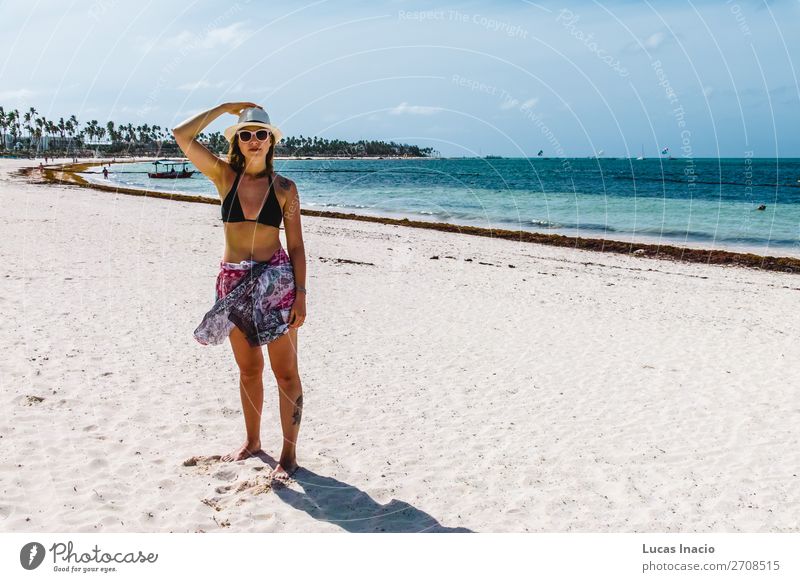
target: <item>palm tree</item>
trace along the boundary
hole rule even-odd
[[[72,123],[72,130],[73,132],[77,132],[79,127],[79,122],[74,114],[72,115],[71,115],[68,121]]]
[[[65,131],[67,135],[70,139],[71,140],[75,130],[76,129],[71,119],[67,119],[65,123]]]
[[[99,136],[99,125],[97,120],[92,120],[87,123],[85,131],[91,141],[95,136]]]
[[[136,128],[139,134],[139,141],[146,143],[148,140],[150,127],[146,124],[141,125]]]
[[[0,149],[5,149],[5,145],[6,141],[5,138],[6,130],[8,126],[8,120],[7,115],[3,107],[1,105],[0,108]]]
[[[41,143],[41,138],[43,134],[43,130],[46,126],[47,120],[43,117],[37,117],[34,122],[36,127],[35,132],[36,136],[37,144]]]
[[[58,132],[58,128],[57,124],[53,122],[48,120],[46,123],[46,126],[48,137],[52,138],[56,137],[55,136]],[[49,144],[49,139],[48,142]]]
[[[134,127],[130,122],[125,127],[127,135],[127,140],[129,145],[136,141],[136,131]]]
[[[12,149],[15,145],[18,137],[20,133],[20,115],[18,110],[15,109],[8,113],[7,112],[7,117],[11,135],[12,139]]]
[[[112,144],[118,141],[119,134],[117,130],[115,129],[115,125],[113,121],[107,121],[106,128],[108,132],[109,137],[112,143]]]
[[[25,112],[24,115],[23,119],[25,126],[25,127],[28,131],[30,140],[32,137],[32,133],[33,129],[31,123],[31,116],[30,112]]]
[[[37,126],[34,130],[34,135],[36,139],[36,143],[39,144],[41,143],[42,133],[42,127],[40,123],[38,123],[40,119],[37,119]],[[38,152],[38,148],[37,146],[37,150]]]
[[[37,121],[37,115],[38,111],[34,107],[30,107],[28,111],[30,114],[31,124],[29,124],[29,130],[32,134],[33,127],[33,123],[34,125]],[[37,152],[40,147],[40,143],[37,142]],[[30,147],[33,144],[29,144]],[[31,139],[33,137],[31,134]]]

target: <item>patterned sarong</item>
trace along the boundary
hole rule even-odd
[[[194,332],[195,340],[204,345],[218,345],[228,337],[234,326],[239,327],[252,347],[261,346],[278,338],[289,331],[288,323],[290,312],[295,299],[295,286],[293,268],[288,255],[281,246],[268,261],[260,262],[245,260],[238,263],[220,262],[220,270],[216,283],[215,302]]]

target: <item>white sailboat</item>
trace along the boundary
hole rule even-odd
[[[644,152],[644,148],[642,143],[642,146],[641,155],[635,159],[639,160],[643,160],[645,159]]]

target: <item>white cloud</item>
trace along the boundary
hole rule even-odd
[[[666,35],[662,32],[658,32],[653,34],[644,40],[643,44],[645,48],[650,49],[657,49],[663,44],[666,39]]]
[[[19,89],[3,91],[0,91],[0,100],[9,101],[23,101],[28,99],[38,94],[40,92],[32,90],[23,88],[24,89]]]
[[[137,36],[131,44],[134,47],[139,51],[143,53],[148,54],[155,49],[159,47],[156,39],[149,38],[142,36]]]
[[[622,48],[622,52],[633,53],[643,50],[650,52],[656,52],[661,50],[668,46],[673,42],[685,37],[680,32],[668,31],[669,33],[663,31],[659,31],[642,38],[642,40],[629,42]]]
[[[535,106],[539,99],[537,98],[533,98],[526,100],[520,107],[521,110],[526,110]]]
[[[215,48],[220,46],[224,47],[235,48],[242,44],[246,38],[250,36],[250,31],[243,28],[243,23],[237,22],[226,27],[218,28],[209,30],[202,44],[202,48]]]
[[[188,44],[195,48],[203,49],[226,48],[236,48],[242,44],[251,33],[244,26],[243,22],[237,22],[224,27],[210,29],[201,37],[187,31],[182,32],[173,40],[181,46]]]
[[[515,98],[506,99],[506,100],[500,104],[500,108],[504,110],[511,109],[515,107],[519,102],[520,101]]]
[[[441,108],[431,106],[409,105],[405,101],[389,111],[391,115],[411,114],[414,115],[430,115],[439,112]]]
[[[199,48],[200,37],[193,33],[184,30],[170,37],[165,38],[159,45],[150,45],[153,49],[157,46],[160,48],[166,48],[170,50],[177,49],[184,47],[191,46],[194,48]]]
[[[150,38],[138,37],[135,43],[139,50],[148,53],[156,49],[172,51],[178,50],[187,51],[205,49],[234,49],[241,45],[251,36],[252,32],[243,22],[236,22],[227,26],[214,28],[196,32],[184,30],[162,39],[158,40]]]
[[[178,87],[178,89],[190,91],[195,91],[199,89],[210,88],[220,88],[226,85],[228,83],[226,81],[222,81],[217,83],[211,83],[206,80],[199,80],[197,81],[183,84]]]
[[[118,110],[120,113],[131,114],[135,114],[139,116],[144,116],[150,113],[150,112],[159,110],[160,108],[156,106],[147,104],[140,106],[130,106],[124,105],[119,107]]]

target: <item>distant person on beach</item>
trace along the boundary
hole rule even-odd
[[[39,171],[42,172],[43,172],[44,168],[42,163],[40,161],[39,167]]]
[[[108,179],[108,175],[109,173],[107,168],[105,167],[104,166],[102,172],[105,179]]]
[[[306,263],[301,224],[300,201],[295,183],[273,171],[274,149],[283,136],[263,108],[249,101],[222,104],[189,119],[172,129],[176,142],[191,162],[214,183],[220,196],[225,245],[216,281],[214,305],[194,332],[195,340],[204,345],[217,345],[229,339],[239,372],[239,391],[244,414],[246,438],[241,446],[222,457],[222,461],[237,461],[261,453],[260,425],[262,412],[264,359],[262,347],[266,343],[271,367],[277,383],[283,443],[278,464],[270,474],[274,482],[286,484],[297,469],[296,448],[303,406],[303,394],[297,359],[298,328],[303,325],[306,315]],[[238,115],[238,121],[223,132],[230,146],[223,160],[210,151],[196,139],[203,129],[224,113]],[[286,251],[281,245],[279,234],[281,221],[285,227]]]

